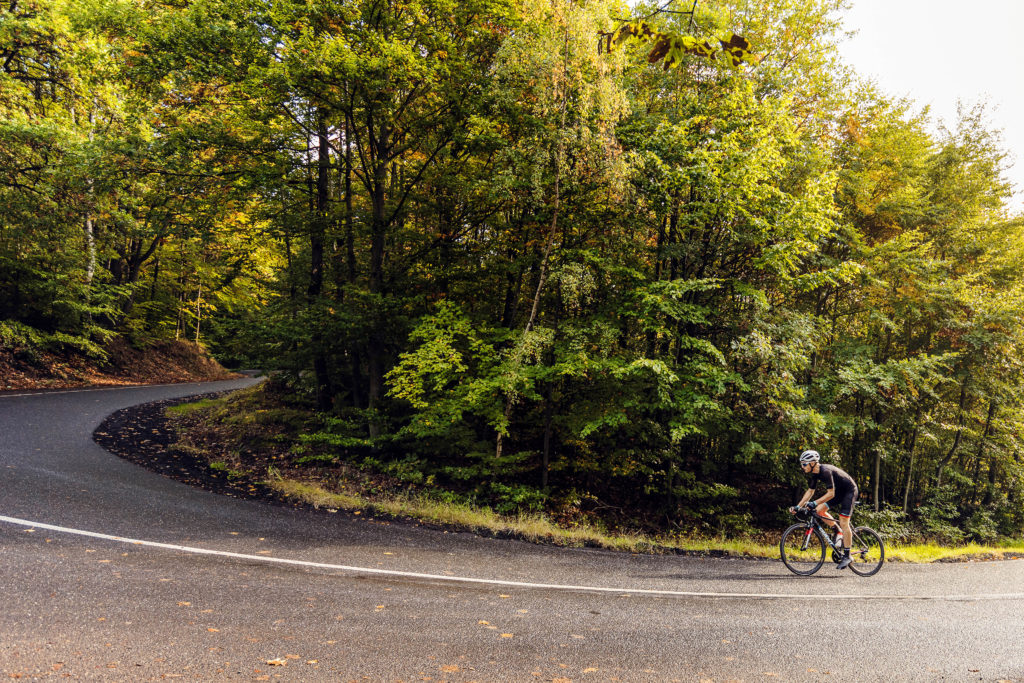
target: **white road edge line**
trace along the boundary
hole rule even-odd
[[[135,539],[41,523],[0,515],[0,521],[33,529],[40,529],[133,545],[158,548],[188,553],[233,558],[272,564],[278,564],[359,573],[456,583],[564,591],[671,597],[701,597],[762,599],[847,600],[915,600],[951,601],[977,601],[1017,599],[1024,599],[1024,593],[963,595],[933,596],[926,595],[804,594],[702,592],[655,589],[623,588],[523,582],[508,580],[452,576],[325,563],[247,554]]]

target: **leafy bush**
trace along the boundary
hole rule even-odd
[[[918,508],[917,513],[921,528],[925,536],[940,543],[957,544],[964,540],[965,534],[957,525],[959,512],[956,500],[958,494],[953,486],[947,485],[938,488],[932,489],[927,496],[924,503]]]
[[[544,492],[539,489],[524,485],[507,485],[492,481],[488,486],[490,495],[494,501],[493,507],[497,513],[506,515],[529,512],[538,512],[543,509],[547,498]]]
[[[999,537],[998,526],[992,510],[980,509],[972,514],[965,524],[965,530],[972,540],[982,543],[989,543],[994,541]]]
[[[0,347],[11,349],[21,348],[40,349],[44,344],[46,334],[29,326],[15,321],[6,320],[0,322]]]
[[[859,507],[855,514],[855,526],[863,525],[871,527],[882,535],[888,541],[902,542],[911,539],[916,532],[907,515],[901,508],[896,506],[887,505],[877,512],[871,509]]]

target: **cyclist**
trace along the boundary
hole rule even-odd
[[[799,457],[799,462],[804,473],[809,475],[809,487],[798,505],[790,509],[791,514],[805,506],[816,511],[830,527],[835,528],[837,522],[828,512],[830,500],[837,507],[839,514],[838,524],[842,534],[843,558],[836,568],[841,570],[849,566],[852,561],[850,555],[852,537],[850,521],[854,504],[859,494],[858,487],[850,475],[838,467],[821,463],[819,453],[814,450],[805,450]],[[812,500],[818,483],[824,483],[827,492],[816,500]]]

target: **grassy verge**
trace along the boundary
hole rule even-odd
[[[1024,555],[1024,541],[1018,541],[1013,543],[1002,544],[995,546],[972,543],[964,546],[954,547],[947,547],[934,544],[909,544],[897,546],[887,550],[887,559],[906,562],[921,563],[944,561],[989,560],[1009,559]]]
[[[499,515],[486,508],[478,508],[459,503],[435,500],[426,495],[402,495],[370,498],[344,493],[334,493],[319,485],[282,478],[272,478],[266,484],[283,496],[321,508],[412,519],[438,525],[519,538],[530,541],[577,547],[587,546],[634,552],[646,552],[675,549],[695,551],[709,551],[711,547],[698,542],[690,544],[676,539],[658,539],[640,535],[607,534],[590,526],[571,528],[561,528],[540,514],[526,514],[513,517]]]

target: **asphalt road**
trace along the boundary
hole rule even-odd
[[[199,679],[204,680],[543,681],[860,680],[1024,680],[1024,561],[886,567],[875,577],[863,578],[826,566],[813,578],[794,577],[779,562],[642,556],[581,549],[560,549],[439,531],[338,513],[310,513],[197,491],[110,455],[91,442],[91,432],[107,414],[132,404],[246,385],[241,380],[213,384],[0,395],[0,673],[5,677],[66,677],[103,680]]]

